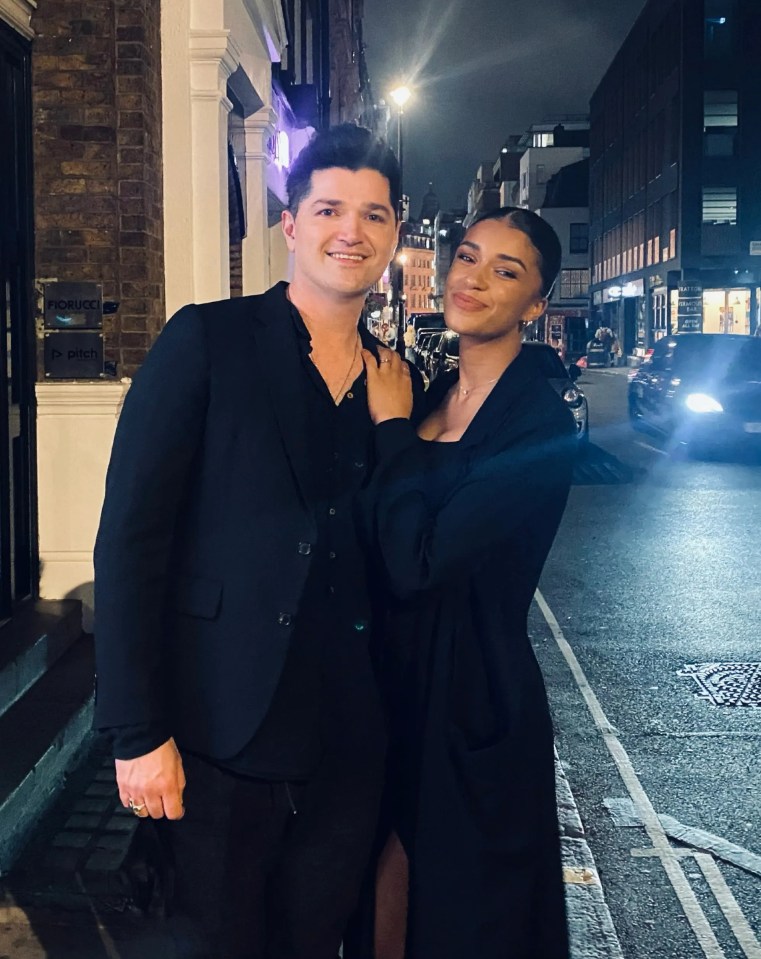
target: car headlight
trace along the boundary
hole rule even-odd
[[[574,387],[568,387],[562,392],[562,397],[568,406],[573,409],[577,409],[583,405],[584,397],[582,393]]]
[[[701,414],[712,413],[720,413],[725,412],[720,402],[708,394],[700,393],[692,393],[687,396],[685,402],[686,407],[692,412]]]

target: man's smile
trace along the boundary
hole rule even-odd
[[[350,262],[361,262],[368,257],[361,254],[352,254],[337,252],[329,252],[328,255],[335,259]]]

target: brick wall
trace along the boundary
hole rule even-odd
[[[117,362],[118,376],[134,374],[164,322],[161,121],[160,14],[159,0],[44,0],[34,17],[33,76],[36,258],[36,277],[71,281],[86,280],[103,282],[105,299],[119,301],[118,313],[104,317],[107,361]]]

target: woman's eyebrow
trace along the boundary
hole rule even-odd
[[[524,271],[528,270],[521,259],[517,257],[504,254],[497,254],[496,258],[502,260],[518,264]],[[480,246],[475,242],[467,240],[463,240],[460,245],[462,247],[467,247],[477,252],[481,252]]]

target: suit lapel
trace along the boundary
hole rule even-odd
[[[255,356],[259,376],[269,397],[273,413],[277,422],[284,450],[305,506],[310,503],[311,465],[314,461],[311,452],[304,379],[299,348],[288,301],[285,295],[286,284],[280,283],[263,295],[250,328],[255,341]]]

